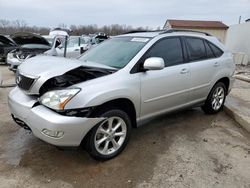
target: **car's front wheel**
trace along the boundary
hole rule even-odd
[[[210,114],[214,114],[218,112],[223,108],[227,92],[225,84],[221,82],[218,82],[212,89],[209,94],[206,100],[204,106],[203,104],[202,109],[205,113]]]
[[[131,121],[128,115],[123,111],[115,109],[114,109],[103,113],[99,116],[107,118],[105,120],[94,127],[91,131],[88,138],[88,145],[87,149],[90,155],[94,158],[98,160],[107,160],[112,158],[118,155],[124,149],[128,142],[131,130]]]

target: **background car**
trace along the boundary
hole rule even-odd
[[[18,48],[8,53],[7,58],[7,62],[9,65],[9,70],[13,71],[14,72],[17,70],[18,66],[22,63],[27,59],[35,56],[39,54],[41,54],[51,48],[50,47],[50,46],[42,44],[26,44],[21,46]]]
[[[69,33],[72,31],[70,29],[62,28],[54,28],[50,31],[49,36],[50,36],[54,37],[59,35],[62,36],[68,36],[69,38]]]
[[[102,32],[97,32],[99,33],[95,33],[94,35],[90,35],[92,36],[91,39],[91,43],[92,45],[96,45],[108,39],[109,38],[106,34]]]
[[[9,69],[13,71],[16,71],[17,68],[22,62],[31,57],[33,57],[38,54],[40,54],[50,49],[51,48],[50,44],[46,39],[41,36],[37,34],[31,33],[17,33],[15,34],[10,36],[10,37],[17,45],[16,49],[15,49],[8,53],[7,58],[7,62],[10,66]]]
[[[85,36],[85,35],[83,36],[70,36],[67,41],[66,43],[65,41],[65,37],[63,36],[56,36],[56,37],[55,41],[59,40],[60,45],[53,44],[52,48],[44,53],[47,55],[65,57],[71,58],[75,58],[79,56],[86,51],[91,48],[92,44],[91,43],[91,39],[89,36]],[[65,49],[65,45],[66,47],[66,52]],[[66,54],[63,53],[67,52],[66,53]]]
[[[0,35],[0,62],[2,63],[6,63],[6,58],[8,53],[13,50],[17,48],[18,46],[10,37],[2,35]]]

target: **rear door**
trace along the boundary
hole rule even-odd
[[[204,39],[196,37],[185,37],[186,44],[190,69],[191,76],[190,81],[191,85],[190,86],[190,100],[194,102],[198,102],[204,100],[207,96],[211,88],[212,80],[219,70],[221,62],[220,62],[219,58],[215,57],[219,54],[216,55],[213,51],[211,47],[212,44]]]
[[[165,63],[165,68],[161,70],[156,70],[148,71],[140,73],[141,75],[141,115],[142,119],[162,113],[167,111],[173,109],[180,107],[188,103],[187,98],[188,100],[189,93],[188,91],[190,78],[189,65],[183,63],[184,59],[182,44],[180,37],[168,37],[170,38],[165,38],[155,43],[142,59],[142,64],[148,57],[160,57],[164,59]]]

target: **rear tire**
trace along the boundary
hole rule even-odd
[[[204,105],[201,107],[203,111],[207,114],[213,114],[217,113],[223,109],[224,104],[227,92],[227,90],[225,84],[221,82],[217,82],[211,90],[206,100]]]
[[[86,148],[88,152],[94,159],[103,161],[108,160],[113,158],[122,152],[128,143],[131,131],[131,121],[128,115],[128,114],[121,110],[116,109],[112,109],[105,112],[99,112],[99,117],[106,117],[107,119],[96,125],[91,131],[88,136],[87,141],[87,148]]]

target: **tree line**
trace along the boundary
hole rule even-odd
[[[87,25],[71,25],[68,27],[64,24],[59,24],[57,27],[70,29],[71,32],[68,34],[73,35],[77,35],[92,34],[98,32],[103,32],[111,36],[120,34],[128,32],[132,30],[152,30],[152,28],[146,27],[135,27],[124,25],[115,24],[109,25],[99,26],[95,24]],[[29,26],[25,21],[21,20],[9,21],[11,20],[0,19],[0,34],[6,35],[10,35],[17,32],[30,32],[37,33],[43,35],[48,35],[51,29],[52,28],[46,27]]]

